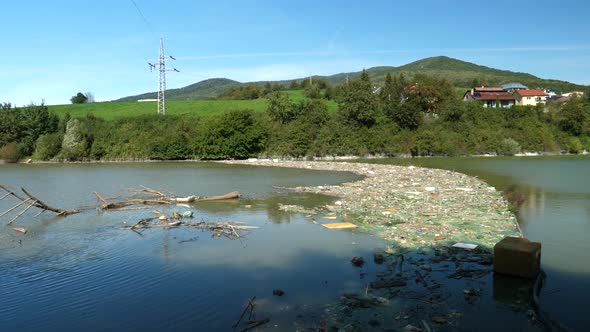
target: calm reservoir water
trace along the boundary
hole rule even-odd
[[[531,240],[542,242],[542,267],[547,274],[547,283],[541,295],[542,307],[553,318],[572,330],[586,331],[590,325],[590,318],[587,304],[590,297],[590,156],[553,156],[549,157],[473,158],[447,158],[391,159],[368,162],[402,164],[449,169],[480,177],[500,190],[510,190],[522,193],[526,199],[520,208],[518,216],[524,235]]]
[[[196,220],[219,221],[239,221],[258,227],[240,241],[210,237],[210,233],[183,228],[146,230],[141,234],[116,229],[150,216],[150,210],[98,213],[93,210],[65,218],[56,218],[47,213],[33,219],[34,211],[14,224],[29,229],[26,235],[15,233],[3,217],[0,231],[0,331],[64,331],[69,330],[104,331],[122,330],[131,331],[229,331],[250,297],[257,296],[256,318],[272,317],[269,329],[279,331],[305,330],[318,324],[330,303],[335,303],[342,293],[359,291],[380,270],[373,264],[366,264],[361,270],[348,263],[352,256],[371,257],[373,252],[384,248],[386,244],[373,236],[356,231],[332,231],[315,224],[305,215],[282,212],[277,209],[278,203],[312,207],[336,200],[325,196],[282,193],[271,187],[331,184],[357,179],[355,174],[201,163],[136,164],[0,165],[0,183],[16,188],[23,186],[51,205],[67,208],[96,205],[93,190],[110,197],[125,194],[128,188],[144,186],[178,194],[214,195],[236,190],[244,197],[235,203],[217,202],[191,205]],[[488,158],[389,160],[380,162],[410,163],[452,169],[480,176],[499,189],[509,188],[525,193],[528,199],[521,209],[520,217],[526,237],[543,243],[543,266],[549,277],[542,295],[543,307],[556,319],[576,330],[584,330],[590,321],[586,314],[585,301],[590,294],[590,242],[586,239],[590,231],[590,157],[492,159]],[[525,331],[530,329],[525,313],[515,313],[489,296],[485,298],[465,316],[463,331],[479,327],[483,330],[505,329],[509,325]],[[182,211],[187,208],[170,206],[159,210],[163,212]],[[272,296],[272,290],[279,288],[287,293],[282,297]],[[14,204],[6,199],[0,202],[0,211]]]
[[[56,218],[47,213],[33,219],[34,212],[14,224],[30,230],[24,237],[3,223],[0,233],[0,331],[158,331],[163,329],[178,331],[227,331],[235,323],[248,299],[256,295],[258,318],[273,317],[273,324],[290,331],[294,321],[304,323],[345,290],[358,288],[360,271],[349,264],[350,257],[357,255],[371,256],[373,251],[384,247],[380,240],[365,234],[343,231],[330,231],[312,223],[305,216],[277,211],[277,202],[310,206],[328,203],[334,199],[325,196],[276,194],[272,186],[286,186],[331,184],[357,179],[353,174],[198,163],[155,163],[150,164],[36,165],[0,165],[0,182],[14,188],[25,187],[48,204],[68,208],[97,204],[91,192],[96,191],[107,197],[124,194],[126,189],[144,186],[183,195],[213,195],[238,190],[245,198],[233,203],[214,202],[192,205],[196,220],[219,221],[240,221],[259,228],[240,241],[210,237],[210,233],[187,228],[146,230],[143,235],[116,229],[150,216],[150,211],[97,213],[93,210],[65,218]],[[281,298],[271,296],[274,288],[283,289],[287,294]],[[182,207],[159,208],[161,212],[184,211]],[[0,211],[12,206],[4,199]]]

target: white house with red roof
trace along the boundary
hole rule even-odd
[[[532,105],[533,106],[538,104],[542,104],[546,103],[548,95],[544,91],[533,89],[529,89],[525,90],[514,90],[514,96],[516,101],[516,105],[528,106]]]

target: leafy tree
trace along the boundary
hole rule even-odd
[[[273,89],[269,82],[267,82],[267,88],[260,88],[253,84],[250,84],[232,88],[224,92],[217,97],[219,99],[250,100],[257,99],[265,95],[266,91],[270,92]]]
[[[344,120],[350,124],[368,127],[372,126],[376,122],[377,116],[377,101],[375,96],[373,93],[370,80],[367,73],[364,69],[359,80],[352,81],[344,87],[344,95],[339,104],[339,111]]]
[[[261,152],[265,145],[268,132],[263,124],[255,115],[253,111],[249,110],[233,110],[225,113],[212,123],[208,129],[208,140],[198,148],[197,154],[212,158],[246,158],[257,153]]]
[[[265,95],[271,93],[273,91],[271,83],[267,81],[266,83],[265,81],[264,87],[262,91],[262,95]]]
[[[12,142],[5,145],[0,148],[0,160],[4,160],[8,162],[15,162],[19,160],[20,156],[18,147],[16,142]]]
[[[326,124],[330,119],[330,114],[326,102],[320,99],[315,99],[311,100],[302,100],[294,106],[295,109],[296,119],[301,119],[305,123],[314,127],[320,127]]]
[[[329,84],[324,91],[324,96],[323,94],[324,99],[330,100],[334,100],[336,96],[336,91],[334,87],[334,86]]]
[[[385,103],[393,101],[392,100],[392,96],[394,93],[394,82],[390,73],[386,73],[384,85],[380,91],[379,95],[381,102],[385,104]]]
[[[10,104],[5,104],[0,111],[0,146],[12,142],[17,142],[20,156],[29,156],[33,153],[35,142],[40,135],[55,132],[57,128],[59,120],[56,115],[49,113],[48,109],[44,104],[39,105],[31,104],[27,106],[19,108],[10,108]]]
[[[61,155],[62,157],[72,161],[81,159],[84,157],[85,147],[86,144],[83,138],[80,127],[81,127],[79,119],[74,118],[69,120],[67,124],[66,131],[63,138]]]
[[[414,78],[415,84],[407,86],[404,90],[404,95],[408,100],[412,99],[413,104],[421,111],[427,113],[437,113],[440,107],[451,101],[454,97],[454,90],[452,85],[449,81],[421,74],[417,74]]]
[[[75,96],[71,97],[71,99],[70,100],[72,104],[82,104],[87,102],[88,101],[88,97],[83,94],[84,93],[78,92]]]
[[[321,93],[320,88],[318,84],[311,84],[313,85],[308,85],[304,90],[304,95],[309,98],[314,99],[322,98],[321,97]]]
[[[298,89],[299,87],[299,85],[297,81],[295,80],[293,80],[290,82],[289,89],[295,90],[293,89]]]
[[[66,112],[63,117],[59,119],[58,130],[60,132],[65,133],[66,127],[67,129],[67,124],[71,118],[71,116],[69,112]]]
[[[35,149],[34,158],[44,160],[48,160],[56,156],[60,152],[62,145],[63,135],[61,132],[40,135],[35,144]]]
[[[394,109],[392,116],[393,120],[403,129],[415,130],[422,124],[423,120],[423,114],[420,109],[422,105],[420,105],[420,100],[416,98],[410,98],[404,102],[398,107]]]
[[[289,122],[295,118],[296,114],[293,104],[286,93],[274,92],[268,96],[268,105],[267,112],[270,118],[273,120],[284,124],[285,123]]]
[[[15,108],[10,108],[10,104],[4,104],[0,112],[0,147],[9,143],[17,141],[22,135],[22,128],[21,114],[19,110]]]
[[[560,112],[560,118],[559,125],[561,129],[570,134],[576,136],[581,136],[579,135],[590,133],[590,103],[585,103],[582,98],[574,98],[564,104]]]

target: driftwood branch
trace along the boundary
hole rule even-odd
[[[12,207],[7,210],[1,214],[0,213],[0,217],[1,217],[14,210],[24,204],[30,201],[29,200],[29,199],[25,200],[24,200]],[[34,202],[33,203],[34,205]]]
[[[28,210],[37,202],[33,201],[24,209],[18,214],[11,219],[8,223],[9,224],[10,224],[16,220]]]
[[[34,196],[32,195],[23,188],[21,186],[21,190],[31,199],[35,201],[36,201],[36,206],[45,210],[51,211],[57,213],[59,217],[60,216],[65,216],[74,214],[79,213],[79,210],[66,210],[49,206]]]
[[[258,320],[251,320],[246,322],[248,326],[243,329],[239,331],[241,332],[245,332],[255,328],[261,326],[270,322],[270,319],[268,318],[264,318],[266,319]]]
[[[197,202],[206,201],[226,200],[231,199],[236,199],[240,197],[240,193],[235,191],[223,195],[207,197],[200,198],[196,200]]]
[[[259,227],[255,226],[247,226],[237,222],[189,222],[181,220],[183,216],[175,217],[170,217],[165,215],[161,215],[158,217],[151,217],[142,219],[132,225],[119,228],[121,230],[131,230],[135,231],[140,229],[161,228],[187,227],[210,231],[213,237],[226,237],[233,240],[240,239],[251,230]]]
[[[240,193],[235,191],[222,195],[207,197],[194,196],[182,197],[169,196],[160,191],[144,187],[141,188],[133,191],[141,196],[133,196],[125,200],[119,201],[113,201],[104,197],[97,192],[92,192],[101,203],[99,208],[103,210],[116,211],[128,211],[145,209],[155,205],[166,205],[170,204],[226,200],[240,198]],[[36,217],[47,210],[55,213],[59,216],[65,216],[78,213],[82,210],[89,209],[85,207],[73,210],[67,210],[50,206],[45,203],[22,187],[21,190],[24,196],[18,194],[4,185],[0,184],[0,188],[6,192],[0,198],[2,200],[10,196],[15,197],[19,202],[15,205],[4,211],[0,211],[0,218],[11,212],[26,204],[28,204],[14,216],[7,224],[10,224],[22,216],[30,209],[34,207],[41,210],[34,216]],[[220,226],[219,224],[215,225],[207,224],[205,228],[207,228],[212,231],[214,236],[225,236],[235,238],[241,238],[239,230],[249,229],[245,226],[232,225],[227,223]],[[180,221],[154,223],[150,223],[153,219],[146,222],[142,221],[132,226],[125,227],[124,229],[189,226],[194,227],[205,227],[201,224],[193,224]],[[180,219],[176,215],[174,219]]]
[[[79,210],[66,210],[49,206],[39,199],[31,194],[25,189],[21,188],[22,192],[26,195],[24,197],[18,194],[12,190],[5,186],[0,184],[0,188],[6,192],[0,200],[5,198],[9,196],[13,196],[20,201],[19,203],[1,213],[0,214],[0,218],[12,211],[16,209],[25,204],[29,204],[8,222],[8,224],[11,224],[19,218],[30,209],[34,207],[42,210],[34,216],[36,217],[45,211],[51,211],[55,213],[59,216],[64,216],[74,214],[79,212]]]
[[[222,195],[207,197],[193,196],[181,197],[169,196],[159,191],[149,188],[143,187],[140,189],[132,189],[131,191],[144,196],[143,198],[130,198],[125,200],[114,202],[109,202],[98,193],[94,192],[95,196],[103,203],[98,207],[103,210],[120,211],[131,210],[131,208],[125,209],[127,207],[137,205],[143,205],[147,206],[162,205],[177,203],[188,203],[210,201],[218,201],[223,200],[236,199],[240,197],[240,193],[235,191]]]
[[[238,321],[231,327],[235,329],[239,324],[248,310],[249,308],[251,313],[254,309],[256,296],[252,297],[242,312]]]
[[[0,188],[7,192],[7,194],[11,195],[22,201],[26,199],[20,196],[16,193],[10,189],[5,186],[1,184],[0,183]]]
[[[108,204],[108,201],[104,198],[98,193],[97,192],[93,192],[98,199],[104,203],[102,204]]]

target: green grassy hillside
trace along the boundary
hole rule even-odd
[[[91,113],[95,116],[103,119],[110,120],[117,118],[130,117],[147,114],[157,114],[157,102],[102,102],[100,103],[59,105],[48,106],[49,111],[61,116],[69,112],[72,117],[84,117],[87,113]],[[256,111],[265,111],[267,107],[267,103],[266,99],[259,99],[255,100],[173,100],[167,101],[167,114],[194,116],[207,116],[221,114],[226,111],[236,109],[250,109]],[[294,102],[305,99],[301,90],[287,90],[286,92]],[[336,111],[337,107],[336,103],[332,101],[327,101],[329,111]]]
[[[48,106],[49,111],[61,116],[68,112],[73,117],[84,117],[87,113],[91,113],[97,117],[109,120],[125,117],[130,117],[147,114],[157,114],[157,102],[103,102],[99,103],[68,105],[62,105]],[[167,114],[194,116],[208,116],[222,113],[225,111],[235,109],[249,109],[257,111],[263,111],[267,108],[265,99],[257,100],[200,100],[180,101],[172,100],[167,102]]]

